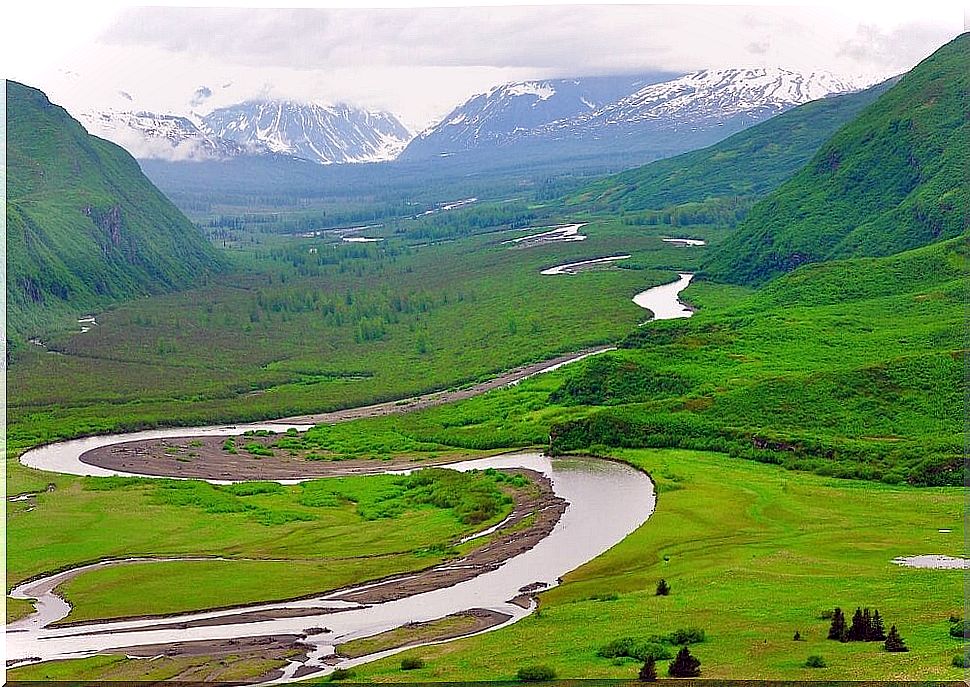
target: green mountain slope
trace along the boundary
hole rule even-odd
[[[659,209],[687,202],[703,201],[711,198],[737,196],[761,196],[776,188],[799,169],[838,128],[854,118],[894,83],[893,79],[859,92],[813,101],[790,110],[706,148],[656,162],[599,180],[567,199],[567,204],[588,206],[594,209],[632,211]]]
[[[120,147],[90,135],[61,108],[50,103],[42,92],[15,82],[6,81],[7,133],[7,337],[16,340],[52,329],[55,318],[62,318],[135,296],[176,290],[199,283],[207,274],[222,268],[221,259],[192,223],[146,179],[135,160]]]
[[[735,233],[724,242],[706,267],[706,274],[714,279],[738,283],[758,283],[803,264],[842,257],[887,255],[963,234],[970,226],[970,34],[963,34],[925,60],[821,147],[811,161],[779,189],[757,204]]]
[[[737,456],[827,475],[926,485],[963,485],[964,386],[963,339],[970,246],[965,235],[890,256],[848,259],[804,266],[723,308],[701,308],[695,318],[652,323],[626,338],[618,353],[575,366],[550,400],[563,405],[591,408],[585,416],[552,425],[552,450],[586,450],[596,445],[636,447],[672,447],[719,450]],[[724,286],[699,283],[694,294]]]

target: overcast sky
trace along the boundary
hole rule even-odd
[[[294,9],[147,7],[80,3],[53,11],[54,4],[17,2],[1,52],[6,76],[43,88],[52,99],[75,113],[113,107],[181,113],[205,111],[252,97],[282,97],[323,102],[341,101],[394,112],[412,129],[423,129],[469,96],[506,81],[661,70],[684,72],[704,68],[775,66],[882,78],[906,70],[965,29],[964,2],[861,3],[845,2],[811,6],[639,5],[570,4],[428,7],[377,9],[306,8]]]

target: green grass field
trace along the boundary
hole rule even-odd
[[[503,519],[512,508],[502,476],[430,469],[407,478],[388,476],[330,478],[289,486],[255,482],[223,487],[193,481],[111,478],[60,478],[55,492],[37,494],[32,512],[19,502],[8,505],[7,574],[9,586],[44,573],[102,559],[135,556],[193,556],[224,557],[230,560],[137,563],[85,572],[60,587],[73,608],[66,622],[124,616],[159,614],[298,597],[392,574],[431,566],[449,555],[454,540]],[[8,605],[8,620],[24,615],[30,607],[22,603]],[[116,508],[121,498],[126,507]]]
[[[597,657],[597,648],[624,636],[643,639],[694,626],[705,631],[707,640],[690,648],[702,660],[702,677],[745,679],[961,679],[963,671],[950,665],[962,644],[948,635],[949,615],[963,616],[963,572],[907,569],[890,563],[895,556],[929,553],[963,555],[963,490],[956,488],[917,489],[804,475],[716,454],[674,450],[627,450],[613,455],[650,472],[658,487],[658,509],[644,525],[611,550],[566,576],[563,585],[541,595],[540,612],[506,629],[469,639],[417,650],[354,669],[360,681],[410,681],[511,680],[520,666],[533,663],[538,655],[560,675],[572,678],[635,678],[638,662]],[[858,605],[878,609],[888,624],[896,624],[911,651],[895,655],[881,650],[881,643],[841,643],[825,639],[830,621],[819,617],[837,605],[851,614]],[[419,656],[427,661],[424,669],[401,673],[401,656]],[[802,665],[810,654],[822,655],[829,667],[815,670]],[[665,578],[673,588],[669,597],[654,596],[658,579]],[[796,629],[806,641],[791,641]]]

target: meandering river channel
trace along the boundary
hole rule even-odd
[[[354,639],[375,635],[414,622],[430,621],[474,609],[485,609],[507,618],[489,631],[517,621],[535,610],[523,591],[557,586],[562,576],[611,548],[647,520],[655,505],[654,488],[648,476],[625,464],[592,458],[556,458],[529,451],[449,464],[449,468],[463,471],[488,468],[532,470],[549,478],[554,494],[569,504],[549,534],[530,549],[506,560],[502,565],[454,585],[379,603],[357,603],[346,600],[371,585],[323,593],[313,598],[146,619],[94,622],[62,627],[50,625],[64,617],[70,608],[56,594],[56,584],[85,570],[65,571],[18,586],[12,596],[39,599],[36,614],[7,625],[6,646],[8,661],[49,660],[80,657],[140,646],[286,635],[305,635],[301,642],[311,647],[307,655],[291,662],[279,680],[308,679],[397,652],[400,648],[352,659],[334,660],[334,647]],[[35,448],[21,456],[22,464],[42,470],[79,475],[99,476],[131,474],[81,462],[81,455],[94,448],[145,439],[236,435],[252,429],[305,430],[320,418],[310,416],[258,424],[169,429],[77,439]],[[676,296],[689,283],[691,275],[681,274],[679,280],[638,294],[637,303],[651,310],[657,319],[690,315]],[[521,370],[521,378],[549,370],[589,355],[590,351]],[[306,633],[309,628],[327,627],[328,632]],[[134,560],[128,564],[148,565],[152,562]],[[221,484],[232,480],[209,480]]]

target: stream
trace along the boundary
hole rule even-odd
[[[371,636],[414,622],[430,621],[472,609],[484,609],[505,615],[508,619],[485,632],[512,624],[533,612],[536,604],[520,605],[512,602],[526,589],[546,589],[560,584],[562,576],[613,547],[646,521],[655,507],[654,487],[648,476],[626,464],[594,458],[551,458],[536,452],[519,452],[446,465],[456,470],[525,468],[549,477],[554,493],[569,504],[551,532],[531,549],[510,558],[497,568],[451,586],[366,606],[345,599],[369,585],[323,593],[313,598],[133,620],[98,621],[63,627],[50,626],[68,614],[70,608],[56,593],[57,585],[91,568],[112,565],[150,565],[159,559],[130,559],[89,564],[23,583],[10,593],[15,598],[37,599],[36,613],[7,625],[6,644],[7,660],[14,664],[89,656],[134,646],[279,635],[308,635],[300,641],[311,648],[307,656],[290,662],[277,682],[313,678],[405,650],[393,649],[353,659],[333,660],[334,647],[351,640]],[[249,430],[268,429],[278,433],[292,427],[302,432],[313,425],[298,417],[269,423],[165,429],[82,438],[38,447],[22,454],[21,463],[36,469],[75,475],[100,476],[133,474],[80,462],[81,455],[94,448],[143,439],[238,435]],[[682,273],[677,281],[640,292],[633,301],[652,312],[655,319],[690,316],[691,312],[676,297],[689,284],[692,274]],[[585,357],[588,353],[549,365],[543,372]],[[275,613],[287,617],[251,618],[254,613]],[[315,627],[327,627],[329,632],[305,633]],[[215,619],[223,624],[192,623]],[[537,371],[522,371],[522,378]],[[228,480],[208,480],[222,485]],[[301,480],[278,480],[290,484]]]

